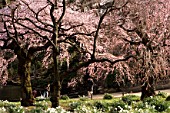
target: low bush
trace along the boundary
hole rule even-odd
[[[101,101],[97,101],[93,103],[95,104],[93,106],[99,110],[105,112],[103,111],[107,111],[109,106],[108,105],[107,103]]]
[[[163,98],[167,98],[167,93],[163,92],[160,92],[159,90],[158,94],[155,95],[157,96],[161,96]]]
[[[165,99],[161,96],[153,96],[155,97],[151,97],[144,99],[144,101],[142,102],[147,103],[152,106],[159,112],[167,111],[166,110],[166,108],[167,110],[170,105],[170,103],[165,101]]]
[[[113,96],[110,94],[106,93],[105,95],[104,93],[103,99],[108,99],[109,100],[113,99]]]
[[[6,107],[15,106],[19,106],[21,104],[17,103],[13,103],[6,100],[4,101],[0,100],[0,107]]]
[[[126,109],[127,104],[125,103],[121,100],[119,101],[115,101],[117,102],[112,103],[112,111],[115,112],[119,111],[123,109]]]
[[[152,97],[145,98],[143,101],[145,104],[146,102],[151,105],[155,105],[157,103],[165,101],[163,100],[165,99],[159,96],[150,96]]]
[[[81,106],[80,106],[75,109],[74,108],[74,113],[104,113],[104,112],[94,107],[91,107],[83,105]]]
[[[15,106],[11,106],[6,108],[7,112],[8,113],[24,113],[24,108],[21,106],[17,106],[13,107]]]
[[[135,102],[140,101],[140,97],[135,95],[125,95],[127,96],[123,96],[122,99],[123,101],[129,105],[134,101],[137,101]]]
[[[77,102],[73,102],[69,104],[70,109],[73,110],[80,106],[82,106],[82,102],[78,101]]]
[[[59,98],[62,100],[69,100],[70,99],[67,95],[63,95]]]
[[[79,100],[84,101],[90,100],[89,99],[89,98],[83,95],[84,96],[79,96]]]
[[[170,94],[166,99],[166,101],[170,101]]]
[[[43,113],[44,111],[44,109],[40,108],[34,108],[32,109],[27,111],[27,112],[32,113]]]
[[[155,109],[159,112],[165,111],[169,106],[167,102],[163,101],[165,102],[159,102],[155,104]]]
[[[35,103],[36,108],[37,107],[39,107],[44,110],[45,110],[49,107],[49,103],[48,102],[44,100],[45,101],[39,101]]]

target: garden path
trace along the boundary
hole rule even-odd
[[[93,99],[102,99],[104,95],[105,94],[100,94],[96,95],[93,95]],[[109,93],[111,94],[115,97],[122,97],[123,93],[122,95],[122,92],[119,92],[115,93]],[[164,92],[168,94],[169,96],[170,94],[170,89],[164,89],[166,90],[157,90],[156,93],[158,93],[160,91],[160,92]],[[130,95],[128,94],[133,95],[141,96],[141,92],[137,92],[135,93],[126,93],[123,95]]]

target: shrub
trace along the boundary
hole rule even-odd
[[[167,93],[163,92],[160,92],[159,90],[158,94],[155,95],[157,96],[161,96],[162,98],[166,98],[167,97]]]
[[[108,99],[109,100],[113,99],[113,96],[110,94],[106,93],[103,98],[104,99]]]
[[[43,113],[44,110],[41,108],[34,108],[36,109],[32,109],[28,112],[31,113]]]
[[[79,96],[79,100],[84,101],[90,100],[89,99],[89,98],[83,95],[84,96]]]
[[[111,104],[104,101],[95,101],[93,105],[94,108],[101,112],[102,110],[102,113],[105,113],[111,109],[109,108],[112,108]]]
[[[47,113],[70,113],[70,112],[63,109],[63,108],[59,106],[57,107],[55,108],[57,109],[52,108],[48,108],[47,111]]]
[[[135,95],[125,95],[127,96],[123,96],[122,99],[123,101],[129,105],[133,102],[131,101],[137,101],[135,102],[140,101],[140,97]]]
[[[165,100],[161,97],[163,96],[153,96],[155,97],[151,97],[144,99],[144,102],[147,102],[149,105],[154,106],[157,111],[160,112],[164,111],[170,106],[168,102],[164,101]]]
[[[155,105],[155,104],[160,102],[160,103],[164,101],[164,99],[162,97],[158,96],[153,96],[146,98],[142,101],[145,103],[146,102],[151,105]]]
[[[140,102],[136,102],[132,104],[133,108],[141,109],[145,109],[146,107],[146,103],[143,103],[141,100]]]
[[[0,113],[7,113],[7,111],[4,107],[0,107]]]
[[[169,107],[168,102],[167,104],[164,100],[164,102],[160,102],[155,104],[155,109],[160,112],[164,111]]]
[[[83,105],[81,106],[80,106],[74,110],[74,113],[102,113],[104,112],[94,107],[91,107]]]
[[[60,99],[65,100],[69,100],[70,98],[66,95],[62,95],[60,98]]]
[[[35,103],[35,106],[38,107],[39,107],[45,110],[48,108],[48,101],[47,103],[44,99],[44,101],[40,101]]]
[[[69,104],[69,106],[71,109],[72,110],[73,110],[82,105],[83,104],[79,101],[77,102],[73,102]]]
[[[13,106],[13,107],[17,105],[6,100],[4,101],[0,100],[0,107],[8,107]]]
[[[166,99],[166,101],[170,101],[170,94]]]
[[[97,100],[94,104],[94,106],[98,109],[103,109],[104,108],[104,104],[102,102],[98,101]]]
[[[110,111],[115,112],[117,112],[123,109],[126,109],[126,105],[127,107],[126,103],[124,103],[121,99],[120,101],[114,102],[112,105],[112,110]]]
[[[16,107],[11,106],[9,107],[7,107],[7,111],[9,111],[6,113],[24,113],[24,108],[21,106],[14,106]]]

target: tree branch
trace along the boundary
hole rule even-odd
[[[59,24],[63,18],[65,14],[66,9],[66,5],[65,0],[63,0],[63,11],[58,21],[56,22]]]
[[[137,58],[133,55],[128,55],[130,56],[123,56],[122,58],[114,60],[114,61],[108,59],[102,58],[104,59],[91,59],[85,62],[80,63],[78,66],[74,67],[72,67],[72,68],[68,70],[63,73],[62,72],[63,76],[62,77],[64,78],[70,74],[68,73],[75,72],[80,69],[84,67],[87,67],[91,64],[97,62],[108,62],[112,64],[113,65],[119,62],[126,61],[131,58],[135,58],[135,59]]]
[[[99,31],[100,28],[104,18],[108,12],[108,7],[105,12],[100,18],[97,28],[94,38],[93,51],[92,56],[91,54],[91,59],[94,59],[95,57],[96,46],[96,42],[98,37]]]

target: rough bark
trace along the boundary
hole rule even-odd
[[[24,60],[26,61],[24,61],[20,59],[19,59],[18,74],[20,75],[21,83],[21,100],[22,98],[21,103],[21,105],[24,106],[29,106],[33,105],[34,101],[34,97],[33,97],[31,84],[30,77],[30,71],[31,61],[27,59]]]
[[[53,109],[54,108],[59,106],[60,91],[61,89],[60,77],[59,72],[59,67],[58,63],[59,63],[58,59],[59,59],[58,57],[60,53],[59,52],[58,47],[59,49],[59,46],[57,42],[58,38],[58,27],[61,20],[64,15],[65,9],[65,1],[63,1],[63,13],[59,19],[57,23],[56,20],[56,19],[53,14],[52,14],[55,8],[56,5],[57,7],[57,3],[56,1],[54,5],[53,3],[50,11],[50,15],[53,22],[54,27],[53,28],[53,32],[54,32],[52,37],[53,47],[53,55],[54,71],[53,79],[53,83],[51,85],[51,96],[50,100],[52,104]]]
[[[50,100],[52,104],[53,109],[54,108],[59,106],[60,93],[61,87],[60,77],[59,73],[59,69],[57,68],[59,68],[58,63],[58,54],[57,56],[58,51],[55,47],[53,50],[53,54],[54,68],[53,83],[51,85],[51,91],[50,89],[51,93],[51,97]],[[56,46],[57,48],[57,43]]]
[[[23,50],[19,50],[17,53],[17,57],[19,62],[18,65],[18,73],[20,77],[21,83],[21,105],[24,106],[32,106],[35,100],[34,99],[32,91],[31,82],[30,74],[31,68],[31,59],[27,56],[26,56],[24,52],[21,51]]]
[[[142,100],[148,97],[156,95],[155,94],[155,89],[154,85],[153,78],[149,78],[149,81],[144,83],[141,88],[141,94],[142,92],[141,96],[141,100]]]
[[[52,89],[50,89],[51,93],[51,97],[50,100],[52,104],[51,108],[52,107],[55,108],[59,106],[60,92],[61,88],[60,81],[55,81],[51,84],[50,88]]]

